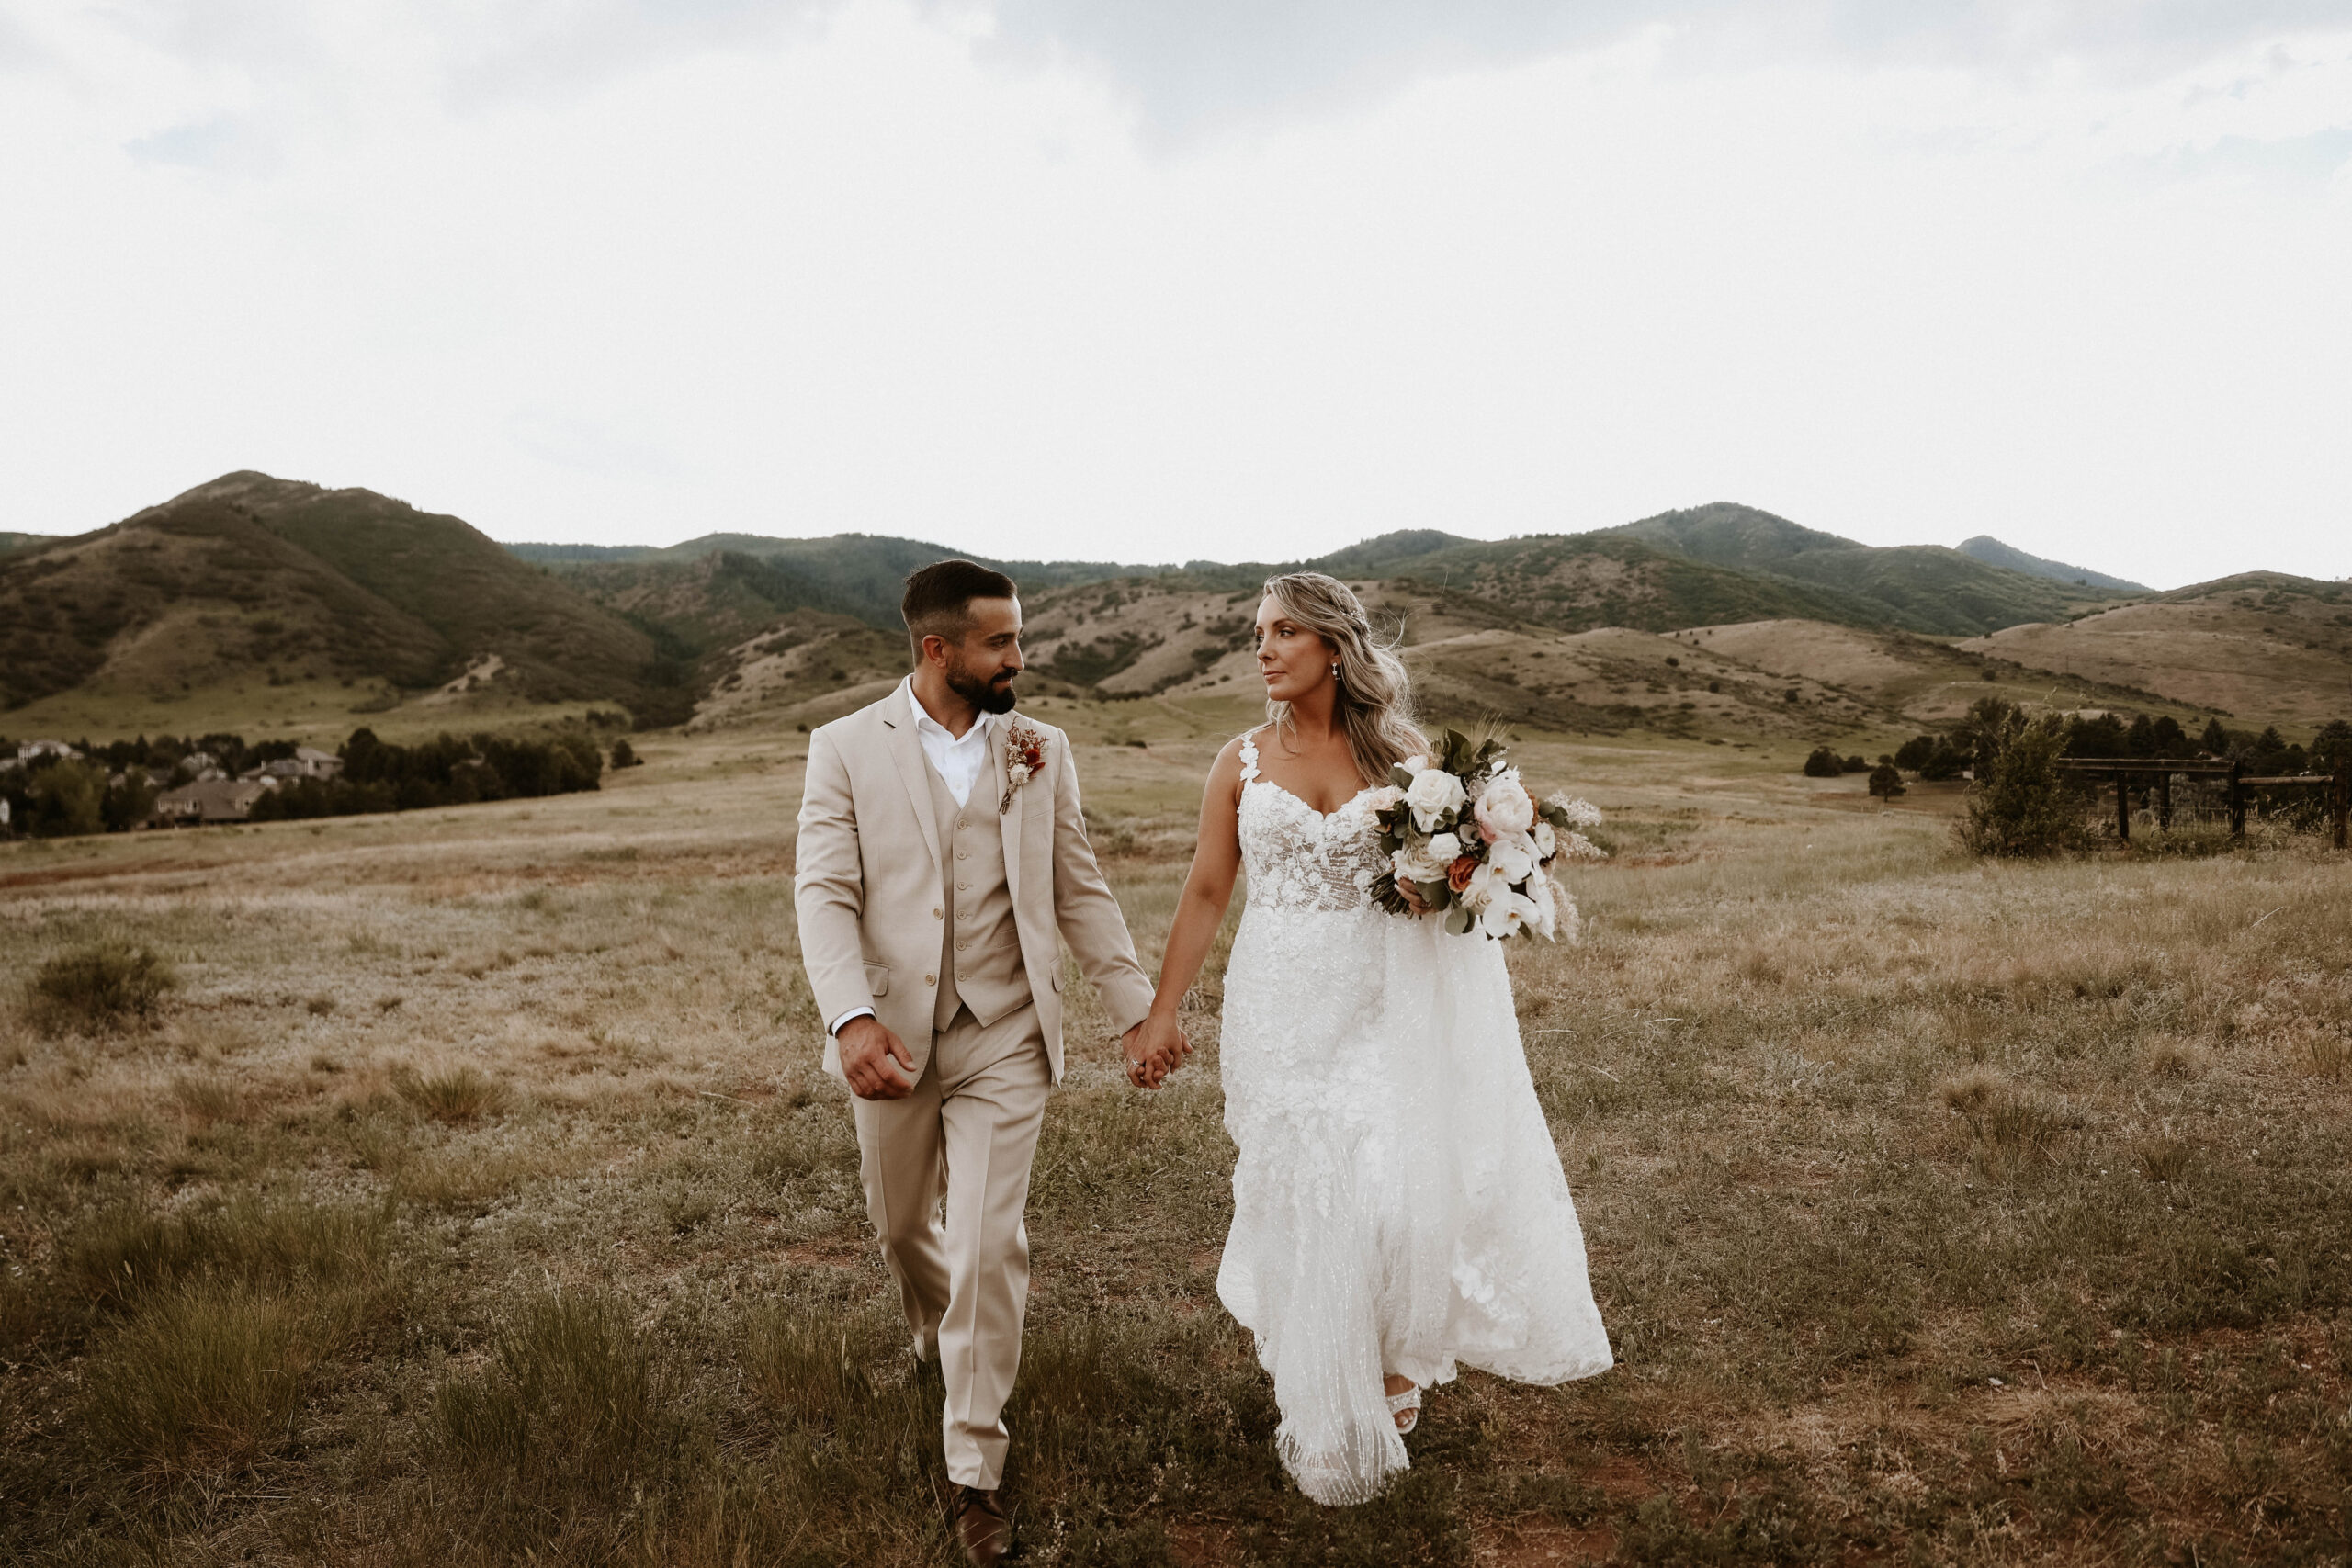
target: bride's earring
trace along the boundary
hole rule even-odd
[[[1331,676],[1335,683],[1340,682],[1341,676],[1341,665],[1338,662],[1333,662],[1330,667]]]

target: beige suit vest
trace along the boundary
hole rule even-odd
[[[935,768],[923,764],[939,830],[944,916],[933,1029],[946,1030],[961,1001],[985,1027],[1032,999],[1007,880],[1002,832],[996,809],[1001,783],[985,771],[975,782],[967,803],[959,807]]]

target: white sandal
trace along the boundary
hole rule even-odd
[[[1393,1416],[1403,1415],[1406,1418],[1396,1424],[1399,1436],[1409,1435],[1416,1427],[1421,1404],[1421,1391],[1418,1385],[1399,1393],[1386,1397],[1387,1408]]]

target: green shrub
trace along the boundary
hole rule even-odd
[[[87,762],[67,758],[32,773],[28,783],[27,831],[39,838],[96,834],[105,829],[103,807],[107,788],[106,770]]]
[[[1839,777],[1845,771],[1844,760],[1834,749],[1825,746],[1815,749],[1807,757],[1803,767],[1804,775],[1809,777]]]
[[[149,949],[109,939],[60,954],[43,963],[28,987],[28,1010],[36,1025],[50,1033],[78,1028],[101,1029],[153,1020],[165,995],[180,984],[174,967]]]
[[[1888,799],[1898,797],[1906,793],[1906,787],[1900,772],[1892,761],[1888,761],[1880,764],[1871,774],[1869,780],[1869,792],[1874,797]]]
[[[2072,795],[2056,764],[2066,740],[2064,728],[2048,720],[2028,721],[2012,712],[1977,736],[1978,771],[1958,831],[1962,844],[1973,853],[1988,856],[2034,856],[2052,854],[2084,847],[2089,837],[2078,802]]]

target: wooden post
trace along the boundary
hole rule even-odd
[[[2169,831],[2172,819],[2172,773],[2168,767],[2159,773],[2157,786],[2157,804],[2159,827],[2165,830]]]
[[[2352,848],[2352,756],[2339,759],[2334,776],[2333,805],[2334,847],[2339,851]]]
[[[2121,841],[2128,844],[2131,835],[2130,777],[2120,768],[2115,774],[2118,816],[2117,822],[2119,836]]]
[[[2230,829],[2233,839],[2243,842],[2245,831],[2246,798],[2243,782],[2244,761],[2233,762],[2229,777],[2229,793],[2228,801]]]

